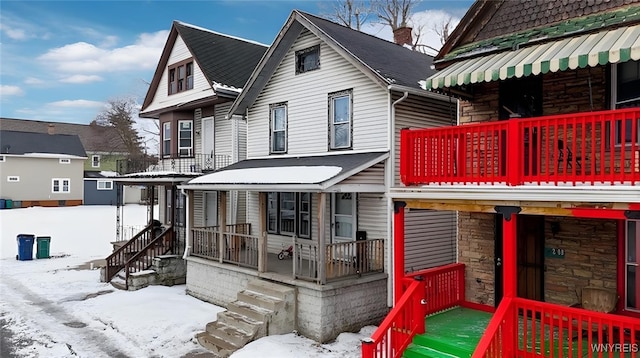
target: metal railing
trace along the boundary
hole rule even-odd
[[[195,154],[194,155],[174,158],[170,157],[154,157],[123,159],[117,161],[117,172],[121,175],[144,172],[166,172],[189,173],[202,173],[217,170],[232,164],[231,156],[226,155]]]
[[[496,121],[430,129],[406,129],[401,131],[400,173],[402,182],[407,186],[430,184],[490,184],[503,183],[509,185],[535,184],[582,183],[613,185],[617,183],[635,184],[640,181],[640,108],[614,110]]]

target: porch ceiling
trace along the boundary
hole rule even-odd
[[[525,43],[521,46],[515,46],[514,50],[489,53],[484,56],[471,58],[457,62],[428,78],[425,85],[425,89],[434,89],[507,79],[575,69],[628,61],[640,59],[640,23],[636,25],[565,38],[543,43]]]
[[[344,180],[388,158],[388,152],[374,152],[372,153],[356,153],[332,155],[297,157],[276,157],[244,160],[217,171],[191,180],[187,184],[180,185],[180,189],[195,190],[237,190],[260,191],[333,191],[332,187]],[[384,190],[384,186],[380,187],[375,186],[375,190]]]

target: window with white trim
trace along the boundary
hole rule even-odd
[[[97,183],[97,190],[112,190],[113,188],[113,181],[109,180],[98,180]]]
[[[52,181],[52,193],[69,193],[70,191],[70,179],[66,178],[53,178]]]
[[[355,193],[332,193],[332,239],[336,242],[352,241],[355,240],[356,222],[356,208]]]
[[[99,168],[100,166],[100,155],[92,155],[92,168]]]
[[[171,123],[169,122],[165,122],[164,124],[163,122],[162,141],[163,142],[162,153],[163,157],[167,157],[171,155]]]
[[[188,157],[193,156],[193,120],[178,120],[178,153],[180,157]]]
[[[612,67],[612,105],[614,109],[636,107],[640,106],[640,61],[631,61],[615,64]],[[640,118],[628,118],[615,121],[615,145],[625,144],[629,144],[633,142],[640,143]]]
[[[267,233],[304,238],[311,238],[311,193],[269,192],[267,195]]]
[[[315,46],[301,50],[295,51],[295,58],[296,64],[295,73],[299,74],[318,69],[320,68],[320,45],[315,45]]]
[[[8,176],[7,178],[7,182],[18,182],[20,181],[20,177],[18,176]]]
[[[330,135],[329,145],[330,149],[347,149],[352,147],[352,90],[348,90],[329,94],[329,137]]]
[[[287,153],[287,103],[271,104],[270,107],[270,153]]]
[[[69,164],[71,163],[71,159],[65,158],[60,158],[59,161],[60,164]]]
[[[640,312],[640,220],[628,220],[626,225],[625,246],[625,270],[624,274],[625,278],[625,289],[624,306],[626,310],[628,310]]]

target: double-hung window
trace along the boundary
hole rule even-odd
[[[640,220],[629,220],[627,222],[625,242],[625,270],[624,274],[625,278],[625,287],[624,308],[628,310],[640,312]]]
[[[70,179],[66,178],[53,178],[52,181],[52,193],[69,193],[70,191]]]
[[[107,180],[98,180],[97,183],[97,190],[112,190],[113,188],[113,181]]]
[[[622,108],[636,107],[640,106],[640,61],[629,61],[613,65],[612,70],[612,95],[613,107],[617,109]],[[640,143],[640,118],[628,118],[615,121],[615,145],[635,143]]]
[[[171,154],[171,123],[169,122],[164,122],[163,124],[162,137],[162,141],[163,145],[162,149],[162,155],[165,157],[169,157]]]
[[[194,69],[192,60],[188,60],[173,65],[168,67],[168,94],[170,95],[188,90],[193,89],[193,75]]]
[[[267,230],[269,233],[304,238],[311,238],[311,193],[271,192],[267,194]]]
[[[299,74],[318,69],[320,68],[320,44],[312,47],[297,51],[296,50],[295,57],[296,65],[295,72],[297,74]]]
[[[352,147],[352,90],[348,90],[335,93],[329,94],[329,145],[330,149],[346,149]]]
[[[270,153],[286,153],[287,149],[287,103],[271,104],[270,107]]]
[[[100,166],[100,155],[92,155],[92,167],[95,168],[99,168]]]
[[[184,157],[193,156],[193,132],[192,128],[193,120],[178,120],[178,150],[179,156]]]

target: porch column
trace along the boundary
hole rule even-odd
[[[404,277],[404,269],[405,263],[404,256],[404,209],[406,206],[406,202],[402,201],[394,201],[393,242],[393,276],[394,298],[394,304],[399,301],[403,294],[402,281]]]
[[[509,215],[503,213],[503,292],[505,297],[517,297],[517,215],[513,213]]]
[[[194,217],[194,191],[188,190],[186,193],[186,204],[187,208],[186,221],[186,226],[185,250],[183,256],[185,258],[190,255],[193,245],[193,240],[192,233]]]
[[[325,222],[326,200],[326,193],[322,192],[319,193],[318,214],[317,220],[318,224],[318,266],[317,270],[318,278],[321,284],[326,284],[326,257]]]
[[[219,262],[223,264],[223,259],[225,255],[225,237],[224,233],[226,230],[227,206],[227,191],[219,191],[219,204],[220,208],[218,214],[218,224],[220,234],[219,239]]]
[[[258,272],[267,272],[267,192],[259,192],[259,197],[258,204],[259,208],[258,237]]]
[[[147,200],[150,201],[146,204],[150,207],[150,212],[149,223],[147,224],[151,224],[153,222],[154,216],[155,191],[153,185],[147,185]]]

